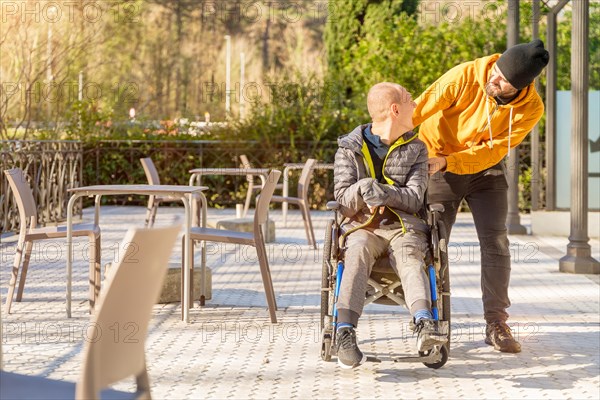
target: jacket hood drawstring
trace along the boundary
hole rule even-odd
[[[486,100],[486,108],[487,120],[488,132],[489,130],[490,144],[491,148],[493,148],[492,134],[491,123],[491,117],[489,109],[489,102],[490,101]]]
[[[513,107],[510,107],[509,121],[508,140],[508,155],[509,159],[511,155],[511,146],[512,126],[512,121]]]
[[[486,101],[486,105],[487,123],[489,133],[490,145],[492,149],[493,147],[493,138],[491,124],[491,117],[489,109],[489,101]],[[509,118],[508,141],[508,157],[510,157],[511,151],[511,144],[512,126],[512,122],[513,108],[511,105],[510,110]]]

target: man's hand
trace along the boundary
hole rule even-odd
[[[382,214],[383,214],[384,210],[385,210],[385,206],[372,206],[367,204],[367,205],[369,209],[371,214],[374,214],[379,208],[379,213]]]
[[[362,197],[362,194],[369,192],[372,188],[373,184],[376,180],[373,178],[363,178],[358,181],[359,189],[359,193]]]
[[[432,175],[439,171],[445,171],[445,170],[447,166],[447,162],[445,157],[434,157],[428,159],[428,169],[429,175]]]

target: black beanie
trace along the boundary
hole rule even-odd
[[[519,44],[506,50],[497,61],[496,64],[508,82],[517,89],[522,89],[529,85],[541,72],[547,64],[549,60],[549,53],[544,48],[542,40],[536,39],[529,43]]]

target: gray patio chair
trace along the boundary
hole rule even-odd
[[[179,198],[169,197],[149,196],[145,224],[146,227],[152,227],[154,224],[158,208],[160,203],[169,202],[181,202]],[[156,168],[151,158],[147,157],[148,158],[141,158],[140,161],[142,165],[149,185],[160,185],[160,179]]]
[[[20,222],[19,236],[5,306],[6,312],[10,314],[14,292],[19,271],[21,269],[16,301],[21,302],[34,240],[41,240],[63,238],[67,237],[67,226],[57,226],[37,227],[37,209],[34,197],[25,175],[21,169],[16,168],[4,171],[14,195],[19,210]],[[87,236],[89,240],[89,266],[91,307],[93,308],[95,300],[99,290],[100,278],[101,250],[100,243],[101,237],[100,228],[93,224],[78,224],[73,226],[73,237]],[[23,263],[21,268],[21,259]]]
[[[87,334],[96,339],[84,341],[83,362],[77,383],[54,380],[42,377],[0,371],[0,399],[42,399],[151,398],[149,381],[145,357],[145,341],[154,303],[158,299],[167,270],[167,264],[181,226],[156,229],[131,229],[124,238],[123,245],[128,248],[108,273],[106,284],[99,297],[99,307],[87,326],[95,331]],[[104,388],[131,376],[136,378],[137,389],[136,393],[123,392]],[[134,333],[118,340],[110,333],[114,328],[116,323],[118,329]]]
[[[255,177],[252,175],[247,175],[246,178],[248,186],[242,217],[246,217],[247,213],[248,213],[252,197],[254,197],[255,193],[259,193],[263,189],[262,184],[257,186],[254,182]],[[252,166],[248,159],[246,155],[243,154],[239,156],[241,162],[242,168],[250,169]],[[283,189],[283,184],[278,183],[275,188],[277,190]]]
[[[290,204],[297,205],[301,211],[308,243],[316,249],[316,242],[310,214],[310,205],[308,201],[308,192],[314,169],[317,160],[313,159],[308,159],[303,168],[298,182],[297,193],[297,197],[273,196],[271,202],[286,202]]]
[[[256,211],[254,215],[253,232],[242,232],[227,230],[208,228],[193,227],[191,230],[192,248],[193,253],[193,241],[206,241],[237,244],[248,245],[256,248],[264,288],[271,320],[272,324],[277,322],[276,313],[277,308],[276,303],[269,266],[267,253],[265,247],[262,226],[267,223],[268,217],[268,209],[276,185],[281,175],[280,171],[274,170],[269,173],[266,183],[257,201]]]

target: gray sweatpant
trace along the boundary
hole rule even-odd
[[[401,229],[388,230],[376,228],[359,229],[347,236],[344,269],[337,306],[339,323],[350,323],[356,326],[363,310],[368,279],[375,261],[380,256],[388,252],[390,264],[400,278],[404,291],[406,303],[412,315],[419,309],[429,309],[431,305],[429,285],[424,268],[424,259],[428,244],[427,234],[409,231],[404,235]]]

